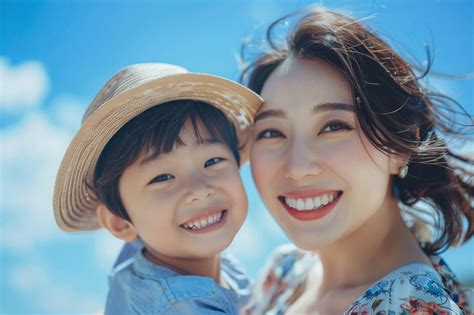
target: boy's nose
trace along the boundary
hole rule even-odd
[[[215,190],[212,186],[208,184],[203,181],[193,181],[189,187],[189,191],[187,192],[186,199],[186,203],[190,203],[198,201],[202,201],[211,198],[215,195]]]

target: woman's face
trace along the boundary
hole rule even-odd
[[[265,103],[257,116],[251,152],[251,163],[254,180],[267,208],[289,237],[298,247],[309,250],[316,250],[342,239],[358,229],[363,228],[368,219],[381,209],[387,208],[389,199],[393,200],[390,190],[390,173],[395,174],[398,170],[398,164],[371,145],[358,126],[349,83],[339,71],[324,61],[316,60],[286,59],[270,76],[266,82],[261,93]]]

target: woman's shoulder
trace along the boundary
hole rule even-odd
[[[264,269],[267,275],[271,270],[275,277],[280,278],[286,277],[293,275],[304,273],[314,264],[315,256],[313,253],[299,249],[294,244],[283,244],[274,249]]]
[[[450,268],[446,262],[441,256],[437,255],[431,255],[429,257],[432,263],[433,267],[440,276],[442,280],[445,287],[449,293],[454,302],[466,312],[466,314],[470,314],[474,313],[474,290],[468,287],[464,287],[458,279],[455,274]]]
[[[398,268],[391,272],[375,283],[360,296],[349,308],[345,314],[359,314],[364,312],[375,313],[383,312],[387,313],[394,312],[394,314],[419,312],[430,314],[434,313],[441,314],[461,314],[461,311],[456,304],[451,298],[444,286],[440,276],[431,266],[420,263],[413,263]]]
[[[272,253],[263,269],[260,273],[254,285],[254,294],[247,310],[242,313],[251,314],[262,314],[268,311],[284,311],[290,304],[291,297],[299,285],[304,282],[309,271],[316,261],[316,257],[310,252],[299,249],[292,244],[285,244],[277,247]]]
[[[274,249],[273,250],[270,257],[271,260],[279,260],[285,257],[296,257],[300,255],[300,254],[305,252],[294,245],[294,244],[290,243],[286,243],[278,246]]]

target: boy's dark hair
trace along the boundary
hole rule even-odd
[[[120,217],[131,222],[130,218],[122,202],[119,192],[119,180],[125,169],[136,161],[139,156],[145,152],[155,156],[172,151],[175,145],[184,145],[179,135],[186,122],[190,121],[198,141],[203,141],[203,132],[213,140],[226,144],[232,152],[238,164],[240,165],[237,134],[234,126],[220,110],[209,104],[202,102],[190,100],[178,100],[155,106],[145,111],[128,122],[112,137],[103,150],[98,160],[94,174],[92,188],[99,201],[105,204],[110,211]]]

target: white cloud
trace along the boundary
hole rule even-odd
[[[10,113],[19,113],[39,107],[47,94],[49,90],[49,79],[45,68],[40,62],[34,61],[26,61],[13,67],[6,58],[0,56],[0,109]]]
[[[46,112],[40,110],[40,106],[49,89],[49,80],[46,72],[41,63],[32,61],[24,62],[16,66],[11,66],[6,59],[0,57],[0,113],[22,114],[21,119],[16,123],[0,130],[0,252],[5,253],[7,258],[12,254],[19,259],[6,273],[0,286],[0,290],[13,290],[17,296],[26,296],[38,310],[59,313],[88,313],[100,311],[105,296],[94,296],[90,293],[75,289],[63,277],[50,268],[47,262],[39,263],[37,249],[53,245],[55,251],[61,251],[61,246],[68,246],[75,243],[55,225],[52,207],[52,198],[56,174],[61,160],[74,132],[78,129],[85,106],[74,97],[66,95],[59,96],[51,103]],[[95,256],[107,272],[91,270],[91,275],[104,275],[104,281],[119,247],[111,242],[103,241],[100,235],[92,235],[90,250],[96,249]],[[17,311],[22,306],[18,304]]]
[[[17,124],[0,131],[1,156],[0,169],[1,178],[0,186],[0,250],[5,249],[16,252],[26,254],[35,247],[50,242],[67,242],[67,235],[58,228],[55,222],[52,207],[52,198],[56,174],[61,160],[74,132],[79,127],[83,109],[80,102],[69,96],[59,98],[51,105],[51,115],[47,116],[43,113],[36,111],[27,115]],[[105,273],[109,271],[123,243],[103,232],[94,236],[94,246],[91,246],[101,270]],[[71,123],[76,125],[71,129]]]
[[[74,314],[85,313],[90,313],[99,311],[103,302],[102,297],[90,296],[85,292],[77,292],[72,288],[66,284],[64,279],[60,279],[56,274],[45,265],[29,263],[17,266],[8,273],[9,283],[10,287],[20,294],[27,295],[31,298],[34,305],[38,305],[41,309],[49,312],[76,313]],[[21,305],[17,307],[21,310]]]
[[[67,94],[62,94],[52,100],[51,104],[48,107],[48,111],[51,115],[51,118],[59,125],[71,130],[78,130],[81,124],[82,117],[86,110],[86,105],[75,97]]]
[[[71,132],[53,125],[48,120],[41,112],[32,112],[16,125],[3,129],[0,135],[0,142],[2,146],[2,151],[0,168],[2,187],[0,198],[0,212],[4,218],[1,226],[3,247],[19,250],[27,250],[35,244],[64,236],[55,225],[52,208],[52,198],[55,176],[64,152],[72,136]]]
[[[100,268],[103,273],[109,273],[124,243],[122,240],[117,239],[110,234],[106,231],[100,231],[97,236],[94,249],[97,264]]]
[[[26,265],[17,267],[9,272],[10,286],[14,289],[18,291],[23,292],[33,291],[37,284],[43,283],[47,283],[49,281],[48,276],[44,273],[42,268],[36,264],[34,265]]]

